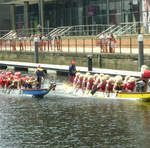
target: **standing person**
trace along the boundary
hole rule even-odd
[[[103,31],[102,33],[99,38],[100,38],[100,44],[101,52],[107,52],[107,48],[104,47],[106,47],[105,44],[106,40],[106,36]]]
[[[72,61],[72,63],[69,67],[69,81],[72,85],[75,77],[76,71],[76,65],[75,61]]]
[[[110,53],[111,50],[111,42],[112,36],[110,32],[107,36],[108,49]]]
[[[20,50],[21,52],[24,48],[23,47],[23,40],[21,36],[19,38],[19,44]]]
[[[38,24],[37,29],[38,29],[38,33],[41,34],[42,30],[41,26],[42,25]]]
[[[42,80],[44,77],[44,71],[41,67],[40,64],[37,68],[36,72],[37,78],[37,83],[38,81],[37,86],[37,88],[41,88],[41,84]]]
[[[52,38],[49,34],[48,39],[48,51],[50,47],[52,51],[53,50],[52,45]]]
[[[60,48],[61,38],[59,34],[58,33],[57,31],[55,38],[56,48],[57,46],[57,51],[58,51],[62,50]]]
[[[110,53],[115,53],[115,48],[116,40],[113,34],[111,32],[111,40]]]

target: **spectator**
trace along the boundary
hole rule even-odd
[[[115,51],[115,45],[116,41],[113,34],[111,33],[109,33],[107,37],[108,42],[109,50],[110,53],[114,53]]]
[[[24,48],[23,47],[23,38],[21,36],[17,39],[19,39],[19,44],[20,50],[21,52]]]
[[[115,53],[115,49],[116,39],[115,39],[113,34],[111,32],[111,40],[110,53]]]
[[[53,50],[52,45],[52,38],[49,34],[48,39],[48,51],[50,46],[51,50]]]
[[[42,29],[40,24],[38,24],[37,29],[38,29],[38,33],[40,33],[41,35]]]
[[[101,52],[107,52],[107,49],[106,46],[107,48],[106,43],[106,36],[103,31],[102,33],[99,37],[100,41],[100,44]]]
[[[57,49],[57,51],[60,51],[61,50],[60,47],[61,38],[59,34],[58,33],[57,31],[55,38],[55,41]]]

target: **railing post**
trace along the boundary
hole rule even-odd
[[[130,36],[130,54],[132,54],[132,38]]]
[[[30,51],[31,53],[31,49],[32,43],[31,45],[32,41],[30,38]]]
[[[12,40],[10,40],[10,52],[11,50],[12,44]]]
[[[93,54],[93,37],[91,40],[92,52]]]
[[[77,39],[75,39],[75,43],[76,53],[77,55]]]
[[[92,55],[88,55],[88,71],[92,71]]]
[[[48,52],[49,50],[49,39],[47,40],[48,46]]]
[[[140,34],[138,37],[138,44],[139,52],[138,57],[138,61],[139,65],[138,63],[139,67],[138,68],[140,72],[141,67],[144,63],[144,59],[143,50],[143,35]]]
[[[68,54],[70,51],[70,39],[68,39]]]
[[[121,38],[119,38],[119,40],[120,46],[119,44],[120,48],[120,55],[121,53],[121,49],[122,43],[121,42]]]
[[[6,48],[7,44],[6,45],[7,41],[5,39],[5,50],[6,52]]]
[[[34,53],[35,57],[35,63],[39,63],[39,59],[38,50],[38,39],[36,37],[34,40],[35,49]]]
[[[83,39],[83,53],[85,53],[85,39]]]
[[[4,41],[0,40],[1,44],[1,50],[2,52],[2,48],[3,42]]]
[[[62,51],[62,38],[60,41],[60,47],[61,49],[60,50]]]
[[[100,52],[99,57],[99,67],[102,68],[102,54]]]

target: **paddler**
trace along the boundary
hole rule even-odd
[[[141,86],[143,87],[143,90],[142,91],[146,92],[147,89],[148,79],[150,78],[150,71],[147,65],[143,65],[141,66],[141,78],[142,78],[142,81],[138,82],[138,84],[142,84]],[[143,85],[143,86],[142,85]]]
[[[136,79],[134,77],[130,77],[130,79],[128,81],[126,89],[127,92],[133,92],[134,91]]]
[[[51,78],[50,85],[50,89],[54,91],[56,87],[56,82],[53,75]]]
[[[107,80],[106,89],[106,93],[108,97],[109,95],[109,94],[113,92],[114,85],[115,81],[113,77],[111,77]]]
[[[76,62],[74,61],[72,61],[71,65],[69,67],[69,81],[72,85],[75,77],[76,71],[77,73],[76,68]]]
[[[115,82],[113,90],[115,93],[121,92],[123,88],[123,86],[122,77],[118,75],[118,76],[115,77]]]
[[[89,75],[88,78],[86,90],[86,93],[89,94],[91,92],[93,85],[94,80],[92,75]]]
[[[45,75],[44,76],[44,72],[43,67],[42,69],[40,65],[39,64],[36,71],[37,79],[37,88],[41,88],[41,84],[42,80],[43,79]]]

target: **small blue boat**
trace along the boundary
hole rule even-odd
[[[28,95],[32,95],[34,97],[42,97],[49,93],[50,89],[22,89],[22,94]]]
[[[22,94],[25,95],[32,95],[33,97],[40,98],[44,97],[44,96],[50,92],[50,91],[55,89],[56,85],[55,83],[52,83],[49,88],[45,89],[40,88],[39,90],[39,88],[29,89],[22,89]]]

